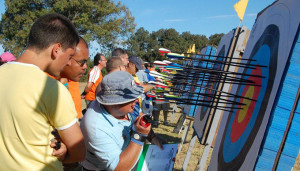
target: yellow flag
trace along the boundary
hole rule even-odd
[[[190,45],[187,52],[187,57],[190,57],[191,49]]]
[[[191,47],[189,46],[187,53],[191,53]]]
[[[234,9],[236,10],[237,14],[241,21],[242,21],[244,16],[247,5],[249,0],[241,0],[234,5]]]
[[[191,53],[195,53],[195,44],[193,44],[191,49],[190,52]]]

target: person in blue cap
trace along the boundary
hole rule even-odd
[[[129,170],[134,167],[143,148],[144,143],[146,139],[151,140],[151,135],[147,135],[150,133],[151,126],[143,127],[140,122],[143,115],[139,116],[138,115],[134,121],[130,113],[133,111],[138,98],[143,92],[143,88],[135,83],[134,79],[129,73],[122,71],[115,71],[105,76],[100,85],[100,92],[98,93],[95,101],[91,103],[90,107],[87,111],[82,120],[80,126],[84,137],[87,150],[87,154],[85,160],[82,162],[83,170]]]

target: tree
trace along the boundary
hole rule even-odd
[[[221,39],[224,34],[225,33],[220,33],[222,34],[215,34],[210,36],[209,39],[209,44],[213,45],[218,46],[219,43]]]
[[[199,51],[208,44],[208,40],[206,36],[202,35],[194,35],[189,32],[184,32],[180,34],[174,29],[161,29],[157,31],[152,32],[151,34],[143,28],[139,28],[130,38],[128,42],[128,49],[130,54],[136,55],[140,57],[146,61],[152,62],[156,60],[161,60],[168,59],[164,56],[162,56],[158,53],[158,49],[162,47],[169,49],[172,52],[180,53],[187,52],[189,45],[196,44],[196,50]]]
[[[189,33],[191,32],[184,32],[180,35],[183,40],[185,51],[187,51],[187,50],[190,45],[195,44],[196,50],[196,52],[200,52],[200,50],[208,44],[208,40],[206,36],[204,35],[194,35]]]
[[[127,7],[118,2],[117,4],[110,0],[57,0],[59,1],[51,0],[37,0],[33,1],[21,0],[5,0],[6,10],[2,16],[2,20],[0,22],[0,43],[3,44],[5,51],[9,51],[18,56],[25,47],[30,28],[31,26],[37,18],[45,14],[55,12],[64,15],[70,19],[78,30],[79,34],[83,36],[88,42],[95,40],[103,48],[108,49],[112,49],[116,44],[120,44],[120,39],[128,37],[134,32],[135,25],[134,23],[134,18]]]
[[[142,27],[141,27],[132,35],[128,41],[129,45],[128,47],[130,55],[135,55],[140,57],[144,57],[148,50],[148,47],[150,39],[149,32],[147,31]]]

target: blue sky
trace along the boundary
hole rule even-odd
[[[173,28],[180,33],[187,31],[193,34],[199,34],[209,36],[216,33],[227,33],[238,26],[239,20],[233,7],[234,4],[240,0],[163,0],[119,0],[129,8],[135,18],[135,22],[137,25],[136,29],[143,27],[151,33],[152,31],[156,31],[162,28],[164,29]],[[256,18],[256,14],[275,1],[276,0],[249,0],[242,25],[247,26],[250,30]],[[0,0],[0,13],[1,15],[5,12],[4,0]],[[0,54],[3,53],[3,49],[0,45]]]
[[[142,27],[151,32],[159,30],[161,28],[175,28],[179,33],[188,31],[194,34],[202,34],[208,37],[213,34],[218,33],[226,33],[239,25],[239,19],[233,7],[233,6],[238,0],[162,0],[122,0],[120,1],[129,8],[135,18],[135,23],[137,24],[137,28]],[[273,0],[249,0],[243,22],[241,24],[251,28],[256,18],[257,13],[275,1]]]

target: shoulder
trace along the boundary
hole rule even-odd
[[[95,75],[99,76],[101,72],[101,70],[96,66],[94,66],[90,71],[90,76],[97,76]]]
[[[104,132],[110,131],[111,125],[105,116],[105,111],[103,111],[98,103],[94,101],[86,112],[81,122],[81,128],[90,131],[104,130]]]

